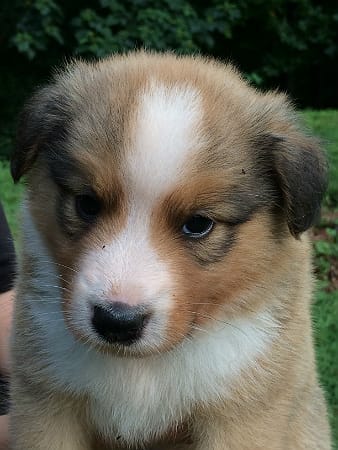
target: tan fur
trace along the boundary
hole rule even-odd
[[[324,399],[316,375],[310,318],[312,287],[311,251],[307,235],[296,230],[292,189],[282,164],[296,162],[299,147],[321,159],[315,141],[300,130],[293,111],[284,95],[276,93],[259,93],[243,81],[235,69],[206,59],[141,53],[117,56],[95,63],[78,62],[59,75],[49,89],[54,95],[65,94],[71,110],[72,124],[65,146],[81,172],[74,181],[73,191],[79,195],[89,183],[103,202],[103,212],[96,225],[85,232],[70,201],[67,213],[70,231],[79,237],[75,240],[69,239],[56,219],[59,191],[51,177],[43,154],[31,144],[25,155],[15,154],[20,166],[17,178],[28,170],[28,207],[38,230],[58,268],[63,295],[64,321],[77,338],[85,342],[86,338],[74,328],[69,314],[73,292],[73,280],[83,257],[90,249],[105,247],[125,226],[127,219],[128,180],[123,164],[132,147],[139,93],[144,91],[152,80],[158,80],[165,86],[188,85],[196,89],[202,100],[203,117],[198,127],[202,137],[201,146],[184,169],[185,178],[172,191],[159,199],[151,214],[151,244],[166,263],[175,282],[174,307],[170,313],[165,342],[160,348],[161,352],[169,351],[187,338],[194,339],[194,327],[207,327],[219,318],[221,310],[230,322],[237,318],[250,318],[259,311],[268,310],[278,325],[278,334],[267,351],[258,358],[254,366],[245,368],[234,382],[229,398],[195,406],[186,417],[177,417],[177,429],[168,428],[167,434],[152,442],[140,442],[138,448],[173,450],[330,450],[330,437]],[[127,450],[128,446],[112,435],[110,443],[98,433],[90,419],[88,399],[62,390],[53,380],[41,376],[44,359],[39,343],[39,330],[32,329],[25,301],[28,292],[33,297],[36,289],[30,281],[35,271],[43,270],[24,248],[20,265],[13,340],[12,433],[12,450]],[[209,238],[197,242],[183,241],[178,235],[182,222],[197,210],[216,218],[217,222]],[[266,147],[268,156],[276,145],[284,156],[275,162],[284,200],[271,194],[277,176],[265,185],[259,171],[263,162],[254,148]],[[246,207],[253,210],[241,223],[237,215]],[[234,229],[230,222],[238,220],[232,246],[228,245]],[[115,354],[106,344],[96,351]],[[271,196],[271,202],[255,204]]]

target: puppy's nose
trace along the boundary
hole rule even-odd
[[[93,309],[92,324],[99,336],[109,343],[120,343],[125,345],[129,345],[138,340],[141,336],[144,328],[151,314],[138,306],[130,306],[120,302],[115,302],[109,305],[103,306],[95,305]]]

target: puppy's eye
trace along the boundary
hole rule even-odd
[[[182,230],[184,234],[188,237],[193,238],[199,238],[208,235],[212,230],[214,225],[214,221],[212,219],[198,215],[194,215],[188,219],[186,223],[183,225]]]
[[[99,200],[93,195],[77,195],[75,198],[75,204],[76,210],[78,214],[83,220],[90,221],[95,220],[101,210],[101,205]]]

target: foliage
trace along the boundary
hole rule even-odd
[[[209,54],[225,60],[233,60],[252,82],[264,88],[278,87],[289,92],[302,106],[323,107],[336,107],[338,103],[338,92],[335,88],[338,77],[338,3],[331,0],[316,1],[312,0],[212,0],[206,3],[199,0],[99,0],[95,2],[88,0],[3,0],[1,4],[0,23],[0,53],[2,64],[0,75],[0,156],[7,156],[5,152],[13,138],[16,118],[21,107],[36,85],[44,83],[50,74],[51,68],[74,56],[90,58],[101,57],[115,51],[121,52],[142,47],[158,50],[174,50],[181,53],[196,53]]]
[[[56,57],[58,52],[99,57],[115,51],[123,51],[142,46],[159,50],[173,50],[184,52],[198,52],[209,53],[222,58],[233,58],[249,72],[254,80],[264,83],[270,79],[274,80],[311,65],[332,66],[338,54],[338,4],[329,0],[324,0],[320,3],[310,0],[212,0],[206,3],[196,0],[100,0],[94,4],[88,0],[78,0],[70,4],[61,0],[16,0],[10,33],[6,38],[7,45],[15,47],[19,52],[32,59],[51,51],[50,44],[58,44],[57,48],[52,47]]]
[[[47,51],[51,40],[55,40],[60,44],[64,43],[60,26],[62,18],[62,12],[60,7],[52,0],[36,0],[29,3],[29,6],[21,17],[19,17],[16,26],[16,32],[9,41],[16,47],[18,51],[24,54],[30,59],[34,59],[40,52]]]
[[[140,8],[139,1],[122,2],[115,0],[100,0],[101,9],[98,13],[92,9],[81,10],[79,17],[73,20],[78,53],[88,56],[103,56],[113,51],[130,50],[143,45],[156,50],[173,49],[184,52],[198,51],[199,47],[196,42],[198,38],[198,31],[202,25],[196,11],[189,2],[184,0],[164,1],[163,9],[156,8],[156,1],[142,2],[146,8]]]
[[[76,1],[71,8],[62,0],[32,0],[18,3],[18,15],[15,25],[15,31],[10,40],[18,50],[29,58],[35,58],[38,53],[48,52],[48,43],[54,40],[68,53],[71,45],[76,54],[99,57],[115,51],[127,50],[142,46],[159,50],[172,49],[185,52],[199,51],[208,52],[223,57],[231,56],[226,52],[227,45],[238,51],[248,48],[251,53],[255,53],[255,47],[259,42],[261,50],[266,49],[270,50],[263,60],[263,66],[255,68],[263,78],[275,76],[303,65],[306,61],[319,62],[326,58],[333,62],[338,53],[337,31],[338,21],[338,6],[328,0],[320,3],[309,0],[215,0],[205,3],[195,0],[99,0],[93,8],[91,1]],[[236,37],[242,35],[242,43],[236,44]],[[260,33],[256,33],[256,28],[259,24]]]

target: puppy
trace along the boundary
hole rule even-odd
[[[282,93],[260,93],[248,85],[233,67],[201,58],[139,52],[90,63],[74,62],[35,94],[22,113],[11,169],[15,182],[26,174],[28,187],[23,210],[23,238],[14,325],[11,436],[13,450],[172,449],[211,450],[329,450],[330,441],[325,404],[316,374],[310,318],[312,287],[311,248],[305,231],[314,223],[326,185],[326,162],[315,140],[302,132],[291,104]]]

